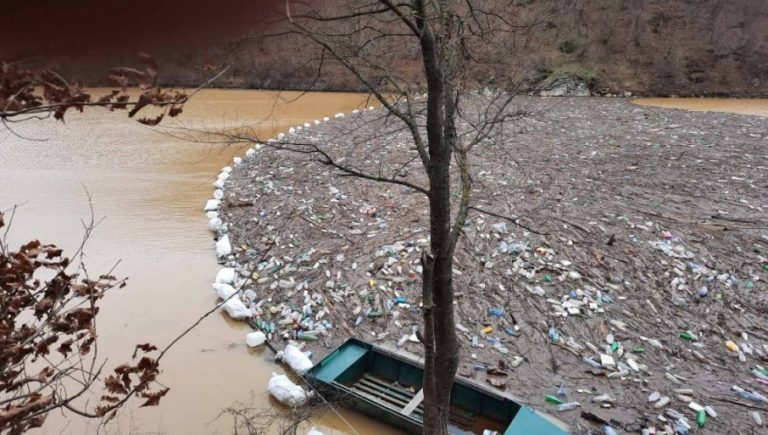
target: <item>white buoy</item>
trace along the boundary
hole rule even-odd
[[[221,229],[222,225],[222,221],[219,217],[214,217],[209,220],[209,224],[208,225],[210,230],[214,232],[218,232]]]
[[[234,319],[243,319],[247,318],[251,316],[250,310],[246,307],[242,301],[236,297],[234,297],[227,300],[227,302],[223,304],[222,308],[226,311],[228,315]]]
[[[285,138],[285,134],[283,133],[278,133],[277,138],[277,140],[283,140]]]
[[[336,118],[341,118],[345,117],[345,114],[343,113],[337,113],[333,116]]]
[[[209,211],[216,211],[220,205],[220,201],[217,199],[209,199],[206,203],[205,208],[204,206],[204,211],[208,212]]]
[[[232,247],[228,235],[224,234],[216,243],[216,248],[217,254],[219,258],[229,256],[232,252]]]
[[[316,119],[315,121],[314,119],[314,123],[315,125],[319,125],[321,122],[321,121]]]
[[[305,127],[303,128],[310,128],[311,126],[311,124],[307,122],[305,122],[303,126]]]
[[[221,169],[221,172],[231,173],[233,170],[233,168],[229,166],[226,166]]]
[[[288,133],[292,135],[296,133],[296,129],[294,127],[290,127],[292,128],[289,128]]]
[[[260,331],[256,331],[246,335],[246,344],[250,347],[256,347],[261,345],[266,342],[266,337],[264,333]]]
[[[243,161],[241,157],[234,157],[233,160],[233,162],[235,166],[239,166],[241,165]]]
[[[328,117],[324,117],[323,120],[323,122],[327,122],[331,119]]]
[[[233,284],[236,278],[236,272],[234,268],[226,267],[218,271],[215,279],[215,283],[220,283]]]
[[[209,220],[210,219],[218,217],[218,212],[216,211],[210,211],[206,212],[206,216]]]
[[[254,158],[256,154],[256,150],[253,148],[251,148],[247,150],[245,154],[246,158],[250,159]],[[259,144],[256,145],[259,146]]]
[[[219,189],[216,189],[213,194],[213,198],[219,200],[220,200],[224,197],[224,193],[223,190]]]
[[[232,285],[225,283],[213,283],[212,286],[221,300],[226,300],[233,296],[237,291]]]

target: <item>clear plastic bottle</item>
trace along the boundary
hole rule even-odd
[[[557,406],[557,411],[562,412],[569,411],[574,409],[580,406],[579,402],[566,402],[568,403],[563,403]]]

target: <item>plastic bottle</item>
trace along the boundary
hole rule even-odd
[[[615,400],[612,398],[607,394],[604,394],[592,397],[591,401],[594,403],[614,402]]]
[[[545,400],[546,402],[558,405],[564,404],[563,403],[560,399],[555,396],[551,395],[547,395],[545,398]]]
[[[557,406],[557,411],[562,412],[569,411],[574,409],[580,406],[579,402],[568,402],[566,403],[562,403]]]
[[[681,435],[688,435],[689,433],[688,427],[681,421],[683,420],[677,420],[675,424],[675,430],[676,434]]]
[[[301,340],[308,341],[317,341],[318,339],[317,335],[314,334],[309,331],[301,331],[297,333],[297,338]]]
[[[548,335],[553,344],[558,344],[561,339],[560,335],[555,327],[550,327],[549,332],[548,330]]]
[[[648,339],[648,343],[652,346],[656,348],[662,349],[663,347],[663,345],[659,340],[655,339]]]
[[[592,367],[596,369],[601,369],[603,368],[601,364],[590,357],[583,357],[583,361]]]
[[[502,317],[504,314],[504,310],[500,308],[497,308],[491,307],[489,308],[488,309],[488,315],[496,317]]]
[[[403,346],[408,340],[408,335],[404,335],[398,340],[397,345],[398,348]]]
[[[698,426],[703,428],[705,426],[706,422],[706,418],[707,414],[705,410],[703,409],[702,409],[697,412],[696,418],[696,422]]]
[[[737,386],[733,386],[732,388],[738,396],[755,402],[764,404],[768,402],[768,398],[757,392],[753,391],[747,391],[742,388]]]

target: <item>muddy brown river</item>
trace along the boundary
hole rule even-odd
[[[739,99],[717,98],[643,98],[632,100],[632,102],[639,105],[681,109],[696,111],[727,112],[739,114],[764,116],[768,117],[768,99]]]
[[[28,139],[22,139],[0,128],[0,210],[20,203],[9,239],[12,247],[34,238],[74,251],[83,235],[81,220],[90,216],[86,190],[92,195],[96,219],[104,218],[86,246],[87,266],[92,273],[106,271],[119,261],[115,275],[129,277],[127,288],[109,294],[103,302],[98,324],[100,339],[99,355],[108,359],[108,369],[129,360],[135,343],[150,342],[163,347],[213,306],[217,299],[210,285],[218,269],[212,239],[202,207],[212,193],[216,173],[241,151],[230,147],[184,142],[129,120],[124,113],[112,113],[96,109],[81,115],[69,112],[66,125],[52,120],[19,124],[15,131]],[[158,408],[126,408],[106,433],[152,433],[187,434],[232,433],[232,420],[228,417],[217,418],[222,410],[235,402],[251,402],[259,409],[270,406],[266,385],[271,373],[283,370],[272,362],[269,351],[250,351],[243,342],[249,327],[216,312],[186,337],[163,359],[161,381],[172,389]],[[206,90],[194,96],[181,117],[163,126],[217,129],[250,124],[267,138],[292,126],[367,105],[366,95],[338,93],[287,93],[231,90]],[[98,423],[53,413],[44,427],[43,433],[60,434],[96,433]],[[392,431],[369,419],[345,412],[344,417],[361,433],[386,433]],[[347,428],[335,415],[328,415],[311,422],[326,428],[327,433]]]
[[[0,210],[20,203],[9,239],[14,246],[35,237],[72,251],[81,243],[82,221],[90,215],[86,190],[91,194],[97,219],[103,218],[86,248],[89,271],[106,271],[119,261],[115,274],[129,277],[129,287],[112,293],[103,301],[99,324],[100,352],[110,368],[129,359],[135,344],[149,341],[162,347],[213,306],[217,299],[210,285],[218,267],[202,206],[213,190],[211,184],[220,168],[242,151],[225,146],[187,143],[127,119],[124,114],[89,109],[84,115],[69,113],[66,125],[51,120],[18,125],[16,131],[27,140],[0,129]],[[269,351],[250,350],[243,344],[248,327],[216,312],[179,343],[162,363],[162,383],[172,389],[159,408],[125,408],[116,421],[102,433],[232,434],[232,419],[219,413],[235,402],[252,402],[257,409],[273,406],[265,389],[270,374],[283,369],[271,362]],[[360,94],[318,93],[300,94],[233,90],[206,90],[194,97],[178,120],[164,123],[165,127],[224,128],[250,124],[266,138],[289,127],[369,104]],[[768,116],[768,100],[678,99],[640,99],[633,103],[655,106],[740,113]],[[96,433],[99,424],[57,413],[50,416],[42,432],[53,434]],[[343,411],[343,417],[361,434],[397,433],[392,429],[356,414]],[[341,419],[329,413],[311,421],[328,433],[352,433]]]

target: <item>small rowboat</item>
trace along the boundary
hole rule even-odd
[[[327,398],[411,433],[421,433],[423,413],[423,365],[414,359],[396,350],[391,350],[350,338],[306,373],[305,378],[317,390]],[[496,432],[506,435],[564,435],[569,433],[568,427],[559,420],[523,405],[513,397],[469,380],[457,377],[452,387],[449,432],[456,435],[492,433]]]

